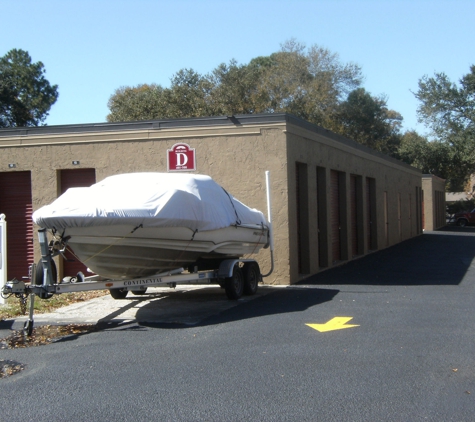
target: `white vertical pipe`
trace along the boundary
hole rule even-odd
[[[262,277],[267,277],[273,272],[274,268],[274,258],[273,254],[274,248],[273,229],[272,226],[271,203],[271,194],[270,189],[271,191],[270,182],[270,172],[266,170],[265,174],[266,178],[267,201],[268,215],[269,230],[270,244],[271,266],[270,271],[266,274],[262,274]]]
[[[271,204],[271,199],[270,178],[270,172],[266,170],[265,174],[266,178],[267,203],[268,215],[268,220],[270,227],[269,226],[270,232],[270,250],[273,251],[274,249],[273,235],[272,226]]]
[[[5,219],[5,214],[0,214],[0,292],[7,280],[7,258],[6,239],[7,223]],[[0,296],[0,304],[4,304],[6,300]]]

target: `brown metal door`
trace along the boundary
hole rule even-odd
[[[7,279],[11,280],[16,277],[19,280],[28,275],[29,266],[34,262],[33,233],[32,210],[31,177],[30,171],[20,171],[18,172],[4,172],[0,173],[0,213],[5,214],[7,223]]]
[[[421,202],[421,217],[422,227],[422,231],[425,230],[425,211],[424,196],[424,192],[421,188],[420,190]]]
[[[371,192],[370,179],[366,178],[366,226],[367,246],[368,250],[372,250],[372,218],[371,201],[372,203]]]
[[[330,174],[331,194],[331,227],[332,249],[332,258],[333,262],[341,260],[341,253],[340,230],[340,198],[339,179],[339,175],[337,171],[331,170]]]
[[[350,195],[351,229],[351,241],[352,255],[355,256],[358,254],[358,240],[357,217],[357,177],[354,175],[350,175]]]
[[[300,195],[300,177],[299,166],[297,162],[296,167],[296,216],[297,222],[296,220],[297,226],[297,254],[298,270],[299,274],[302,273],[302,260],[301,241],[302,235],[301,230],[302,232],[301,215],[301,209],[300,204],[301,200]]]
[[[73,169],[69,170],[62,170],[60,173],[60,193],[63,194],[68,189],[74,187],[88,187],[95,183],[95,169]],[[69,250],[65,253],[67,260],[63,260],[63,276],[74,276],[80,271],[87,276],[87,266],[78,261]]]
[[[327,241],[328,237],[327,207],[327,187],[326,183],[327,177],[325,168],[317,167],[317,213],[318,235],[318,263],[320,267],[328,267],[329,253]]]
[[[308,190],[307,169],[307,165],[303,163],[296,163],[296,192],[297,228],[298,266],[299,274],[308,274],[310,271],[309,236],[309,224],[308,201]]]
[[[388,211],[389,213],[388,204],[388,192],[384,191],[383,195],[384,203],[384,217],[385,237],[385,242],[386,246],[389,246],[389,222]]]

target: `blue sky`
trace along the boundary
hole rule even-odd
[[[416,122],[417,101],[411,91],[416,91],[419,79],[424,75],[432,76],[436,72],[445,72],[455,83],[468,72],[470,65],[475,64],[475,0],[251,0],[220,1],[210,0],[175,0],[171,1],[149,0],[0,0],[2,19],[0,26],[0,57],[14,47],[28,51],[34,61],[43,61],[48,81],[59,86],[59,99],[52,107],[47,121],[48,125],[104,122],[108,113],[107,101],[117,88],[145,83],[156,83],[167,87],[173,74],[183,68],[192,68],[201,73],[207,73],[221,63],[234,59],[243,64],[258,56],[268,55],[279,50],[280,44],[293,37],[308,46],[318,44],[338,54],[342,63],[353,62],[361,66],[365,77],[364,87],[374,95],[385,94],[388,98],[388,106],[404,115],[404,129],[416,129],[423,134],[427,130]]]

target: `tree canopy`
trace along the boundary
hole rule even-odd
[[[342,63],[337,54],[317,45],[308,48],[292,39],[282,45],[281,50],[268,56],[256,57],[247,64],[239,64],[234,60],[219,65],[208,74],[202,75],[191,69],[181,69],[172,77],[169,89],[155,84],[144,84],[133,87],[120,87],[110,98],[108,104],[110,112],[106,119],[111,122],[151,119],[282,112],[290,113],[313,123],[327,128],[383,152],[392,153],[398,148],[401,115],[388,109],[384,97],[373,97],[361,87],[363,79],[361,68],[353,63]]]
[[[436,73],[434,77],[423,76],[419,81],[419,88],[415,95],[419,101],[418,114],[419,120],[431,129],[431,142],[426,138],[414,136],[409,134],[403,138],[399,152],[401,158],[428,173],[434,174],[447,180],[447,189],[453,191],[462,191],[471,174],[475,173],[475,66],[471,65],[469,73],[461,77],[459,86],[449,80],[445,73]]]
[[[474,138],[475,130],[475,65],[471,65],[469,73],[463,76],[460,80],[460,87],[449,80],[446,74],[442,73],[436,73],[434,77],[430,78],[425,75],[419,82],[419,88],[415,95],[420,102],[418,110],[419,120],[432,129],[434,135],[443,141],[456,142],[462,138]]]
[[[383,97],[373,97],[363,88],[358,88],[351,92],[346,100],[340,103],[337,107],[334,122],[330,123],[330,127],[332,130],[369,147],[390,155],[396,155],[401,140],[400,133],[401,123],[403,119],[400,114],[387,108],[386,99]]]
[[[52,86],[44,76],[45,70],[42,62],[32,63],[31,57],[26,51],[19,49],[13,49],[4,56],[0,58],[0,127],[33,126],[38,126],[44,122],[52,105],[55,103],[58,97],[57,85]]]

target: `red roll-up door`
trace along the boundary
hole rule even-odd
[[[0,213],[5,214],[7,225],[7,279],[11,281],[14,277],[19,280],[28,275],[29,266],[34,262],[33,233],[32,210],[31,177],[30,171],[20,171],[16,172],[0,172]]]
[[[61,170],[60,175],[60,194],[64,193],[67,189],[75,187],[88,187],[95,183],[95,169],[70,169],[66,170]],[[74,276],[80,271],[87,275],[87,266],[78,261],[70,251],[66,251],[67,260],[63,260],[63,276]]]
[[[340,198],[339,179],[339,175],[337,171],[331,170],[330,176],[331,186],[331,226],[332,248],[332,257],[333,262],[341,260],[341,253],[340,230]]]

